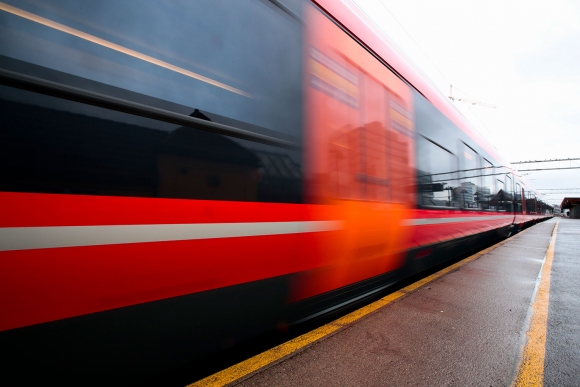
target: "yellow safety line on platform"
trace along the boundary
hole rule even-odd
[[[528,337],[522,356],[517,376],[512,384],[512,387],[535,386],[541,387],[543,385],[544,369],[548,315],[550,283],[550,279],[559,219],[553,230],[552,236],[540,274],[540,283],[535,298],[532,303],[531,307],[532,313],[529,330],[525,333]]]
[[[370,304],[348,314],[334,321],[253,357],[191,384],[185,387],[220,387],[247,377],[259,370],[287,358],[301,350],[347,326],[379,309],[395,301],[441,277],[461,267],[509,241],[511,239],[506,239],[463,260],[445,268],[435,273],[386,296]],[[520,232],[516,237],[524,233],[530,229]]]

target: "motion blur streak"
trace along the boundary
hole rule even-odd
[[[63,32],[91,42],[128,55],[156,65],[181,74],[201,81],[252,99],[252,95],[243,91],[187,70],[144,54],[116,44],[78,30],[31,13],[9,5],[4,3],[0,2],[0,9],[13,14]]]
[[[405,219],[415,218],[412,212],[413,189],[412,148],[414,121],[410,119],[397,125],[391,113],[394,105],[402,113],[412,118],[413,104],[411,91],[404,83],[320,12],[310,8],[307,17],[307,31],[309,74],[306,104],[307,140],[310,145],[306,175],[310,176],[309,196],[333,208],[335,218],[344,220],[343,232],[327,235],[325,240],[320,239],[321,252],[317,257],[319,270],[299,273],[292,289],[291,299],[300,300],[338,288],[397,269],[403,265],[404,251],[411,237],[411,229],[403,226]]]

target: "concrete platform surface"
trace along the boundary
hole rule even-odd
[[[517,375],[526,339],[530,307],[538,283],[538,278],[554,227],[559,220],[551,282],[544,386],[580,386],[580,294],[579,290],[580,274],[580,221],[571,219],[553,219],[532,227],[469,263],[387,305],[335,334],[330,335],[281,361],[258,371],[238,383],[233,382],[238,386],[510,386]]]
[[[580,386],[580,219],[562,218],[559,223],[555,248],[554,261],[552,267],[546,348],[544,386],[565,386],[576,387]]]

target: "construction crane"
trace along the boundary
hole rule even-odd
[[[453,87],[454,86],[450,85],[450,95],[447,97],[453,101],[458,101],[473,105],[476,105],[491,108],[496,108],[496,106],[479,101],[466,98],[457,98],[453,97]]]

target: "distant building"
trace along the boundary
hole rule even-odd
[[[491,192],[489,187],[478,187],[477,191],[478,195],[477,201],[488,201],[490,196],[491,196]]]
[[[570,198],[566,197],[567,198],[564,198],[560,206],[561,208],[564,212],[569,214],[568,216],[572,218],[576,218],[576,219],[580,218],[580,198],[578,197],[574,198]]]
[[[477,204],[475,201],[475,195],[477,191],[477,186],[470,182],[463,182],[460,186],[455,188],[454,191],[455,200],[459,203],[461,207],[466,208],[477,208]]]

